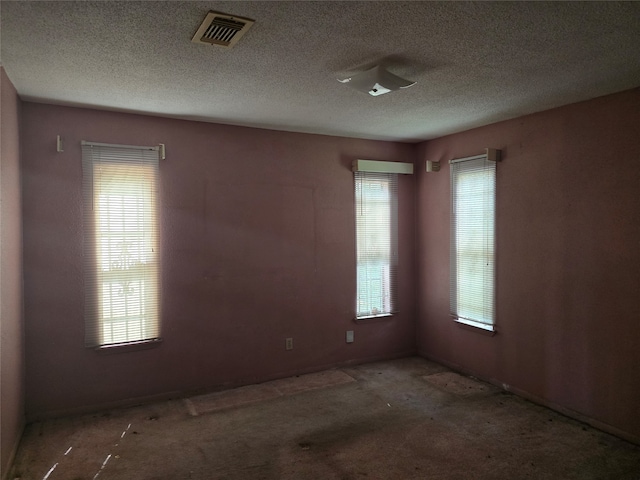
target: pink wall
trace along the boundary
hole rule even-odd
[[[24,261],[27,374],[26,409],[31,418],[174,392],[194,392],[228,384],[249,383],[339,364],[412,354],[416,336],[420,353],[562,409],[582,414],[629,437],[640,438],[640,420],[637,416],[640,379],[634,372],[640,360],[637,294],[640,289],[640,204],[638,200],[640,144],[640,90],[633,90],[429,141],[420,146],[261,130],[29,103],[22,104]],[[168,155],[161,168],[164,342],[155,349],[105,355],[83,347],[82,209],[80,140],[130,144],[166,144]],[[446,159],[479,153],[486,146],[501,148],[505,156],[498,169],[497,246],[497,336],[490,337],[456,325],[448,318],[449,270],[449,174]],[[418,156],[418,178],[402,177],[400,187],[400,271],[401,313],[391,320],[359,325],[353,324],[354,255],[353,182],[349,164],[355,158],[411,161]],[[440,173],[423,174],[425,159],[444,161]],[[59,134],[65,138],[65,153],[55,153],[55,138]],[[348,346],[344,341],[345,330],[355,330],[356,342]],[[293,336],[295,349],[287,353],[284,338]]]
[[[640,318],[637,311],[640,283],[640,88],[445,137],[419,145],[418,209],[418,349],[423,354],[481,377],[509,385],[515,390],[551,404],[582,414],[640,440],[640,376],[636,375],[640,359]],[[486,146],[503,149],[504,159],[497,167],[497,334],[493,338],[456,325],[449,319],[449,159],[481,153]],[[442,160],[440,173],[424,173],[424,160]]]
[[[24,357],[22,300],[22,252],[20,170],[19,126],[20,118],[20,102],[15,89],[2,67],[0,67],[0,478],[5,478],[19,440],[24,423]]]
[[[400,180],[400,314],[391,319],[363,325],[353,323],[355,280],[353,181],[350,164],[354,158],[414,161],[414,145],[290,133],[28,103],[23,103],[24,249],[27,386],[26,410],[29,418],[170,392],[188,392],[233,383],[253,382],[344,363],[415,353],[414,277],[415,210],[414,181],[410,176]],[[168,158],[161,163],[161,199],[163,290],[163,343],[155,349],[104,355],[83,347],[81,140],[136,145],[166,144]],[[64,153],[55,153],[56,134],[64,137]],[[346,330],[355,330],[355,343],[347,345],[344,338]],[[294,351],[285,351],[285,337],[294,337]]]

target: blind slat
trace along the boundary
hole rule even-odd
[[[151,340],[159,337],[159,285],[157,208],[158,156],[157,149],[82,142],[85,246],[85,344],[90,347]]]
[[[354,172],[355,190],[357,280],[356,317],[361,318],[387,315],[397,310],[397,174],[392,174],[365,172]]]

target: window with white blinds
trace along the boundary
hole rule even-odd
[[[116,146],[82,142],[85,234],[85,315],[86,329],[85,342],[87,346],[102,346],[154,340],[159,338],[159,286],[157,196],[159,152],[157,147],[138,147]]]
[[[389,315],[397,310],[396,290],[397,248],[397,174],[362,172],[354,172],[355,184],[357,276],[356,318],[366,318]]]
[[[452,201],[451,208],[451,245],[450,302],[451,314],[457,321],[488,330],[494,330],[495,314],[494,315],[495,273],[494,253],[496,162],[488,160],[485,155],[462,161],[452,161],[450,168]]]

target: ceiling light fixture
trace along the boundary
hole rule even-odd
[[[397,90],[401,88],[408,88],[417,82],[404,79],[386,70],[384,67],[377,65],[370,69],[347,78],[337,80],[357,90],[368,94],[372,96],[377,96]]]

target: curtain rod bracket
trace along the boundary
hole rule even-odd
[[[488,161],[490,161],[497,162],[501,160],[501,157],[502,151],[498,149],[489,148],[485,148],[485,154],[486,156]]]
[[[436,172],[440,171],[440,162],[432,161],[428,161],[427,159],[426,164],[426,171],[429,172]]]

